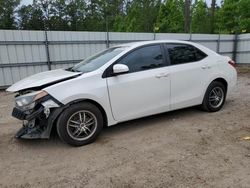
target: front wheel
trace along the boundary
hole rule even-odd
[[[93,142],[97,137],[101,131],[103,127],[103,119],[102,114],[98,108],[94,105],[90,103],[85,102],[81,102],[83,103],[74,104],[68,107],[60,116],[57,123],[57,131],[60,138],[65,142],[71,145],[76,146],[80,146],[88,144]]]
[[[211,112],[215,112],[220,110],[223,106],[226,98],[226,89],[224,85],[220,82],[216,81],[213,81],[208,87],[203,100],[202,106],[201,106],[203,110]]]

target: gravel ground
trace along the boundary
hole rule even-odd
[[[195,108],[190,108],[162,114],[124,123],[105,129],[95,143],[82,147],[75,148],[62,143],[55,134],[50,140],[18,140],[13,137],[22,124],[10,116],[13,105],[13,95],[0,91],[0,187],[112,187],[116,188],[125,187],[230,187],[250,187],[250,141],[240,139],[245,136],[250,136],[250,71],[240,71],[237,87],[229,96],[223,109],[216,113],[208,113],[200,111]]]

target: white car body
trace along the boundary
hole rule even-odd
[[[70,77],[74,78],[52,84],[47,87],[41,88],[62,104],[66,105],[74,101],[80,101],[87,100],[96,104],[103,109],[106,115],[107,123],[108,127],[117,123],[142,117],[178,109],[202,104],[205,93],[209,85],[213,80],[222,79],[227,83],[227,92],[230,92],[236,83],[237,75],[236,71],[228,62],[230,58],[222,56],[203,46],[192,42],[172,40],[165,40],[163,41],[152,41],[138,42],[120,45],[126,47],[124,51],[96,70],[79,75],[79,72],[71,72],[63,70],[57,70],[49,71],[34,75],[18,82],[7,89],[7,91],[14,92],[30,88],[39,87],[47,83]],[[168,43],[181,44],[187,44],[195,47],[207,54],[206,58],[196,62],[174,65],[126,74],[119,75],[105,78],[103,74],[107,68],[111,66],[117,60],[126,54],[135,49],[142,46],[156,44],[170,44]]]

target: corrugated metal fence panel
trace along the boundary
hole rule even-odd
[[[84,59],[89,56],[101,50],[106,48],[106,44],[105,43],[106,37],[105,32],[75,32],[53,31],[49,31],[48,34],[49,48],[50,54],[50,58],[53,65],[53,62],[59,62],[57,61],[63,62],[69,60],[79,60]]]
[[[189,34],[177,33],[156,33],[155,35],[155,39],[158,40],[188,40],[190,39],[190,35]]]
[[[192,41],[203,45],[217,52],[220,52],[229,56],[232,56],[233,46],[234,35],[224,35],[212,34],[214,35],[208,34],[185,34],[179,33],[181,34],[165,33],[156,33],[156,37],[155,35],[156,40],[172,40],[170,39],[177,40],[183,40]]]
[[[41,65],[35,66],[37,65],[32,66],[28,66],[24,65],[26,66],[8,67],[4,67],[0,68],[0,87],[3,86],[7,86],[12,84],[24,78],[29,76],[40,72],[47,71],[48,69],[47,65]]]
[[[130,42],[143,41],[149,40],[153,40],[153,34],[151,33],[134,33],[118,32],[110,32],[109,35],[110,45],[108,46],[113,46]]]
[[[204,34],[192,34],[191,37],[191,41],[193,41],[205,46],[210,49],[214,51],[218,51],[217,50],[218,41],[217,43],[218,38],[218,35]]]
[[[233,35],[220,35],[220,41],[221,39],[219,46],[219,52],[223,53],[222,54],[222,55],[231,57],[231,59],[233,55],[232,51],[233,53],[234,42],[235,36]]]
[[[67,68],[97,52],[105,49],[107,45],[112,46],[124,43],[136,41],[155,40],[165,40],[169,39],[180,40],[190,40],[201,44],[211,49],[220,53],[231,57],[234,49],[234,44],[235,36],[233,35],[188,34],[178,33],[136,33],[114,32],[109,32],[108,34],[105,32],[81,32],[59,31],[47,31],[48,40],[48,44],[51,66],[52,69],[63,68]],[[45,31],[32,31],[0,30],[0,87],[13,84],[15,82],[23,78],[36,73],[48,70],[48,64],[47,60]],[[250,34],[238,35],[238,44],[237,63],[249,63],[250,55]],[[107,44],[107,38],[109,38],[109,42]]]
[[[44,35],[43,31],[28,31],[6,30],[1,30],[0,33],[0,65],[2,65],[0,69],[0,86],[9,85],[21,79],[33,74],[47,70],[47,66],[40,65],[40,62],[46,62],[45,48],[43,44],[44,39]],[[19,66],[24,63],[28,64],[25,66]],[[36,65],[37,62],[39,65]]]
[[[109,34],[109,38],[112,43],[112,40],[115,44],[115,41],[136,41],[153,40],[154,38],[152,33],[134,33],[118,32],[110,32]]]
[[[249,61],[250,57],[250,34],[243,34],[238,36],[238,40],[237,51],[238,51],[237,58],[237,63],[242,63],[242,64],[246,63],[250,63]]]

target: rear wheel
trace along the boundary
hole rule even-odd
[[[223,106],[226,98],[226,89],[224,85],[220,82],[216,81],[213,81],[208,87],[203,100],[202,106],[201,106],[203,110],[211,112],[215,112],[220,110]]]
[[[60,116],[57,123],[57,131],[60,138],[65,142],[71,145],[76,146],[80,146],[88,144],[93,142],[97,137],[101,131],[103,127],[103,119],[102,114],[98,108],[94,105],[90,103],[84,102],[76,104],[72,105],[63,112]]]

